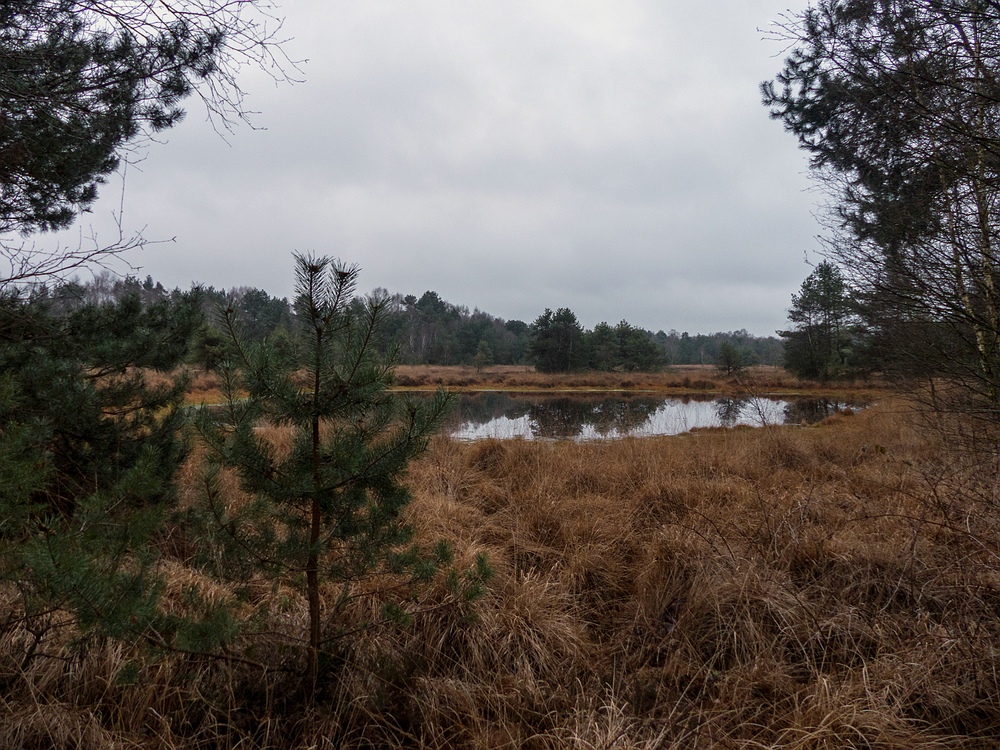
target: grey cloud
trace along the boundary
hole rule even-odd
[[[787,7],[772,0],[716,0],[710,4],[659,0],[546,0],[469,3],[462,0],[337,2],[294,0],[285,6],[294,55],[309,57],[303,85],[276,88],[260,73],[244,81],[265,131],[238,129],[226,144],[206,126],[192,102],[190,119],[149,150],[145,161],[129,173],[125,219],[154,237],[178,236],[175,244],[151,248],[133,261],[167,283],[183,285],[194,279],[223,286],[248,284],[290,294],[292,250],[328,252],[362,264],[364,285],[414,293],[433,288],[446,299],[510,318],[532,319],[545,307],[570,306],[587,325],[624,318],[645,327],[699,331],[745,327],[766,334],[783,324],[789,296],[808,272],[802,253],[815,249],[814,195],[806,191],[805,160],[758,103],[757,83],[780,68],[780,47],[760,41],[758,29]],[[107,231],[107,212],[118,203],[111,191],[92,219]]]

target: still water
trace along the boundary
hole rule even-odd
[[[715,398],[667,398],[641,395],[579,396],[502,393],[463,394],[445,427],[449,435],[460,440],[503,438],[592,440],[679,434],[697,428],[812,423],[846,409],[859,410],[865,405],[825,399]]]

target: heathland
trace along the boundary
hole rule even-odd
[[[839,380],[831,383],[800,379],[777,366],[753,366],[734,376],[726,376],[717,367],[704,365],[678,365],[652,372],[605,372],[588,370],[562,373],[540,373],[531,365],[497,365],[480,368],[469,366],[400,365],[395,368],[394,391],[431,391],[442,387],[451,392],[502,391],[525,393],[532,392],[600,392],[657,393],[667,396],[718,395],[763,395],[770,396],[835,394],[859,399],[874,398],[886,392],[884,383],[877,379]],[[186,399],[189,404],[217,403],[222,399],[219,374],[197,370],[190,372]]]
[[[168,291],[150,278],[65,283],[74,271],[99,267],[147,241],[119,226],[118,242],[49,245],[37,234],[69,227],[93,205],[103,182],[146,141],[183,119],[182,99],[197,90],[214,122],[225,127],[248,116],[236,72],[257,66],[276,79],[297,78],[269,2],[5,2],[0,107],[0,749],[273,750],[317,748],[1000,748],[1000,518],[997,487],[1000,410],[1000,312],[997,241],[1000,18],[995,3],[818,1],[771,27],[789,52],[781,72],[760,89],[771,116],[797,137],[830,203],[820,211],[827,253],[793,297],[783,342],[738,331],[701,336],[601,323],[587,332],[569,308],[545,309],[531,325],[451,305],[435,294],[354,297],[358,268],[329,258],[297,255],[294,304],[255,289]],[[393,351],[408,365],[468,365],[463,370],[398,369],[395,390],[653,391],[672,394],[789,395],[819,390],[763,363],[826,381],[877,373],[908,382],[904,393],[862,382],[837,387],[874,405],[805,425],[708,429],[681,435],[586,442],[520,439],[461,442],[438,433],[448,397],[396,399],[384,354]],[[161,375],[183,362],[226,374],[173,380]],[[671,364],[716,363],[727,376],[703,369],[658,372]]]
[[[983,455],[956,452],[916,404],[883,390],[872,409],[830,418],[817,425],[711,430],[673,437],[582,443],[514,440],[462,443],[439,436],[406,476],[415,498],[405,512],[421,541],[448,540],[460,568],[484,552],[495,572],[484,595],[469,605],[442,583],[421,588],[405,601],[409,624],[379,617],[379,599],[393,587],[390,573],[353,583],[351,605],[340,610],[345,638],[313,707],[303,705],[299,685],[301,649],[287,634],[303,632],[307,606],[300,586],[260,580],[235,593],[186,564],[193,553],[181,529],[164,529],[159,542],[167,605],[182,612],[191,589],[206,599],[236,602],[246,627],[222,657],[193,653],[149,654],[109,639],[80,649],[72,627],[51,627],[28,660],[33,632],[10,627],[0,647],[0,671],[4,676],[0,746],[14,748],[303,748],[328,747],[501,748],[957,748],[994,746],[1000,728],[998,522],[993,465]],[[196,503],[203,484],[203,452],[196,447],[181,470],[181,505]],[[599,383],[503,372],[491,375],[540,387],[595,388]],[[631,377],[636,388],[669,382],[727,382],[689,373]],[[287,431],[270,426],[267,437],[275,453],[289,450]],[[766,391],[808,387],[776,372]],[[432,382],[448,373],[403,370],[398,378]],[[222,482],[228,504],[246,501],[236,482]],[[490,379],[470,369],[464,377]]]

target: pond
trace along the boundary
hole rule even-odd
[[[502,438],[594,440],[679,434],[698,428],[814,423],[842,411],[863,409],[867,405],[824,398],[783,399],[754,397],[698,397],[670,398],[648,395],[550,395],[491,392],[487,393],[462,394],[444,429],[453,438],[463,440]]]

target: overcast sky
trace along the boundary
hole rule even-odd
[[[785,11],[805,8],[806,0],[287,0],[282,6],[290,56],[303,59],[301,84],[277,87],[258,71],[242,79],[261,130],[240,127],[225,141],[210,128],[198,103],[190,100],[188,117],[128,169],[124,199],[126,227],[176,242],[147,248],[129,260],[170,287],[201,281],[220,287],[255,285],[281,297],[292,294],[292,251],[334,255],[362,266],[361,288],[416,294],[435,289],[447,301],[530,322],[546,308],[570,307],[586,327],[624,319],[645,328],[697,332],[740,329],[766,336],[784,325],[790,296],[810,271],[804,256],[816,261],[816,195],[806,174],[806,157],[760,103],[759,82],[780,70],[784,49],[762,33]],[[118,206],[120,189],[112,180],[84,225],[107,233],[107,215]]]

